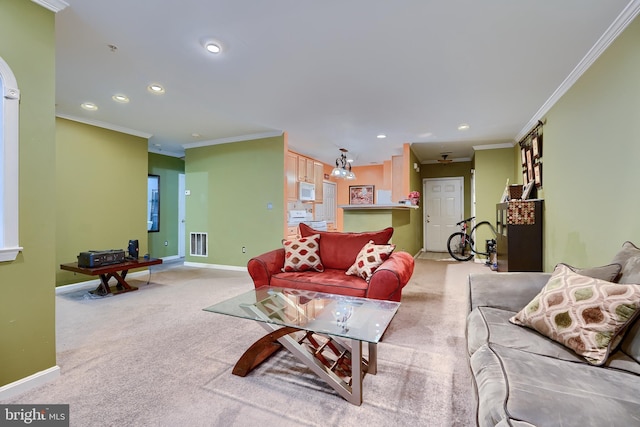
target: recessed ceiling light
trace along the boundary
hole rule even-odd
[[[122,103],[127,103],[129,102],[129,98],[126,96],[121,94],[117,94],[112,96],[112,99],[117,102]]]
[[[216,54],[221,52],[221,48],[219,44],[212,42],[208,42],[205,44],[205,48],[208,52]]]
[[[465,123],[458,125],[458,130],[467,130],[471,127],[467,124]]]
[[[165,92],[165,90],[161,85],[157,84],[152,84],[148,86],[148,90],[153,93],[158,94],[164,94]]]
[[[94,104],[89,102],[84,102],[86,103],[81,104],[81,107],[86,110],[91,111],[95,111],[99,108]]]
[[[387,137],[385,134],[378,134],[377,137],[379,139],[383,139]]]

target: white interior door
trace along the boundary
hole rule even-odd
[[[332,223],[336,225],[337,202],[336,201],[336,184],[329,182],[323,182],[323,216],[322,220],[326,220],[328,223]]]
[[[456,223],[463,219],[464,205],[463,193],[464,183],[463,177],[454,177],[450,178],[441,178],[425,179],[423,184],[424,204],[424,246],[426,251],[435,252],[447,252],[446,246],[448,238],[453,232],[457,231]]]
[[[179,174],[179,178],[178,213],[178,257],[185,257],[185,249],[186,245],[185,230],[186,227],[185,222],[185,174]]]

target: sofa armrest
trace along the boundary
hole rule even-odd
[[[371,277],[366,295],[367,298],[388,300],[395,301],[400,301],[402,288],[406,285],[412,276],[415,264],[414,258],[407,252],[398,251],[400,252],[393,252],[389,258],[378,267]]]
[[[479,306],[485,306],[507,310],[515,312],[519,311],[525,306],[537,295],[547,282],[551,275],[550,273],[526,272],[514,272],[510,273],[493,273],[471,274],[469,277],[469,295],[470,309],[472,310]]]
[[[283,248],[279,248],[260,255],[249,260],[247,266],[248,271],[254,283],[255,289],[265,286],[269,286],[271,277],[274,274],[281,272],[284,265],[285,252]]]

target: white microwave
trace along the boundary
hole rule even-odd
[[[302,201],[314,201],[315,199],[315,185],[313,184],[308,183],[304,182],[300,182],[299,185],[299,199]]]

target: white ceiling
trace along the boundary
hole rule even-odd
[[[541,109],[624,10],[630,0],[319,0],[182,0],[178,2],[158,2],[150,0],[65,0],[70,6],[56,14],[56,113],[61,116],[149,137],[149,150],[181,156],[185,144],[228,141],[248,135],[272,135],[287,131],[290,148],[331,164],[344,146],[355,159],[355,166],[379,163],[401,153],[402,143],[414,143],[414,149],[422,163],[440,157],[441,152],[451,152],[450,158],[471,158],[474,146],[511,143],[535,121]],[[203,50],[203,42],[215,38],[224,50],[216,56]],[[160,83],[167,90],[163,96],[147,92],[149,83]],[[131,102],[122,105],[111,100],[115,93],[127,94]],[[91,113],[80,108],[81,102],[94,102],[99,109]],[[471,126],[466,132],[456,129],[462,122]],[[387,135],[386,139],[375,138],[380,132]],[[108,45],[118,46],[113,53]]]

